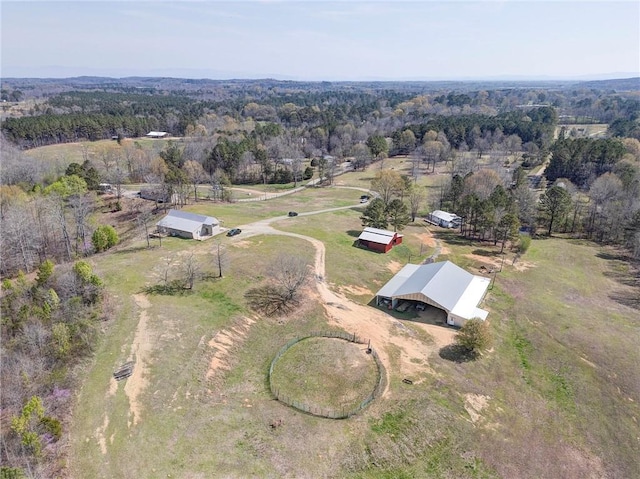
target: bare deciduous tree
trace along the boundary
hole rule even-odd
[[[268,271],[273,280],[283,289],[284,298],[288,301],[295,300],[299,290],[305,282],[309,275],[308,263],[304,258],[297,256],[293,256],[289,254],[281,253],[270,266]]]
[[[205,181],[207,176],[205,171],[201,164],[193,160],[189,160],[184,163],[183,169],[185,173],[188,180],[193,187],[194,201],[198,201],[197,194],[197,185]]]
[[[136,220],[138,224],[144,231],[145,236],[147,244],[147,248],[151,248],[150,242],[149,227],[148,223],[152,216],[152,213],[149,211],[142,211],[137,216]]]
[[[223,270],[228,266],[229,260],[226,250],[220,240],[215,240],[213,248],[213,260],[214,266],[217,270],[218,277],[221,278],[223,277]]]
[[[193,252],[184,259],[181,265],[182,274],[185,287],[190,290],[193,289],[195,282],[198,277],[200,270],[200,265],[198,261]]]
[[[410,209],[411,221],[414,222],[416,218],[419,211],[420,207],[424,200],[426,196],[423,188],[413,185],[408,192],[408,197],[409,205]]]

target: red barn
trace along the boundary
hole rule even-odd
[[[375,251],[386,253],[394,246],[402,243],[403,235],[399,234],[396,232],[369,227],[366,227],[359,237],[358,242],[359,245]]]

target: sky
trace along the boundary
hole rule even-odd
[[[71,1],[0,1],[1,28],[0,77],[141,76],[170,76],[184,78],[273,78],[285,80],[324,80],[328,81],[399,80],[532,79],[585,79],[618,78],[640,75],[640,2],[636,0],[616,1],[429,1],[364,1],[354,0],[332,1],[243,0],[229,1]]]

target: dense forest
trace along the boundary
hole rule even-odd
[[[2,219],[4,230],[16,233],[4,238],[2,273],[29,272],[46,259],[65,261],[90,254],[93,246],[86,240],[97,226],[90,221],[99,182],[114,184],[119,198],[121,184],[143,183],[184,205],[197,184],[210,184],[216,199],[231,200],[225,187],[232,184],[297,183],[315,176],[330,184],[341,162],[348,160],[352,168],[363,170],[389,156],[404,155],[412,161],[412,179],[443,166],[449,173],[437,198],[425,198],[429,206],[447,208],[467,217],[465,234],[496,240],[504,235],[496,229],[506,215],[526,228],[559,229],[626,246],[637,252],[636,230],[639,189],[640,102],[634,80],[587,84],[507,84],[421,83],[281,82],[273,80],[235,81],[82,78],[67,80],[7,80],[2,94],[9,98],[28,98],[29,111],[3,109]],[[113,147],[106,147],[61,171],[52,171],[30,156],[29,148],[39,145],[114,138]],[[545,166],[542,188],[562,184],[570,200],[550,215],[527,178],[538,167]],[[151,130],[165,131],[178,138],[161,150],[144,149],[135,140]],[[571,123],[610,125],[604,137],[581,136]],[[64,190],[77,177],[85,186],[72,192]],[[615,191],[602,195],[603,184]],[[604,228],[611,222],[620,226]]]
[[[569,121],[613,123],[620,134],[637,135],[633,125],[640,109],[640,101],[629,91],[602,91],[595,88],[581,89],[579,85],[549,85],[544,84],[480,85],[493,88],[468,90],[471,85],[451,83],[334,83],[328,82],[308,83],[265,81],[190,82],[182,83],[156,80],[152,85],[142,80],[129,86],[115,81],[71,83],[65,85],[77,85],[75,90],[59,91],[60,85],[16,80],[8,80],[3,91],[3,99],[15,99],[30,96],[39,97],[27,114],[17,117],[6,116],[1,129],[11,141],[25,148],[69,141],[105,139],[113,136],[136,137],[152,129],[165,131],[178,136],[185,135],[188,127],[211,115],[282,123],[286,127],[307,130],[320,127],[331,133],[336,127],[346,123],[384,125],[391,118],[401,120],[401,126],[435,121],[437,130],[447,127],[454,146],[459,147],[463,139],[449,118],[461,115],[482,115],[472,121],[483,130],[500,127],[520,134],[524,143],[531,141],[540,143],[541,132],[512,124],[517,118],[507,118],[510,112],[526,109],[528,105],[553,107],[554,113]],[[542,115],[549,116],[548,108]]]

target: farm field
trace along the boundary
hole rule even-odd
[[[85,156],[94,161],[99,161],[99,156],[104,150],[121,148],[116,141],[110,140],[100,140],[96,141],[88,141],[56,144],[39,147],[28,150],[29,155],[44,161],[60,161],[68,164],[72,162],[81,163],[85,160]],[[157,151],[161,151],[169,141],[180,141],[180,138],[168,139],[134,138],[123,140],[123,144],[137,145],[146,150]]]
[[[534,240],[528,252],[514,264],[512,252],[502,258],[492,245],[459,239],[454,232],[431,227],[420,220],[404,229],[405,241],[385,256],[352,246],[361,229],[361,206],[355,206],[361,190],[316,187],[273,200],[219,205],[198,202],[187,210],[221,217],[230,228],[285,215],[290,209],[303,213],[336,208],[341,210],[276,220],[271,227],[298,237],[259,233],[219,239],[229,259],[223,277],[199,282],[190,294],[171,296],[145,293],[145,288],[158,283],[164,267],[193,253],[203,265],[210,264],[215,240],[196,243],[167,237],[158,248],[146,249],[141,241],[92,258],[96,271],[104,277],[117,318],[108,325],[90,365],[78,398],[71,434],[69,473],[74,478],[180,477],[367,478],[389,477],[530,478],[634,477],[640,468],[637,454],[640,416],[639,329],[636,292],[627,283],[634,271],[612,250],[563,238]],[[290,339],[325,328],[368,336],[385,361],[388,384],[383,396],[349,420],[333,421],[300,413],[272,399],[265,376],[275,353]],[[485,301],[495,342],[494,348],[477,362],[454,362],[446,354],[453,330],[416,321],[409,315],[391,315],[368,305],[377,290],[406,262],[418,263],[439,248],[439,260],[449,259],[479,275],[479,267],[503,267]],[[247,309],[244,292],[267,278],[267,266],[281,252],[294,252],[312,262],[318,245],[304,237],[324,244],[324,279],[308,283],[302,305],[287,318],[264,318]],[[372,170],[338,176],[336,185],[369,188]],[[135,356],[134,375],[120,383],[111,378],[113,370]],[[325,284],[341,304],[324,304],[322,289]]]

